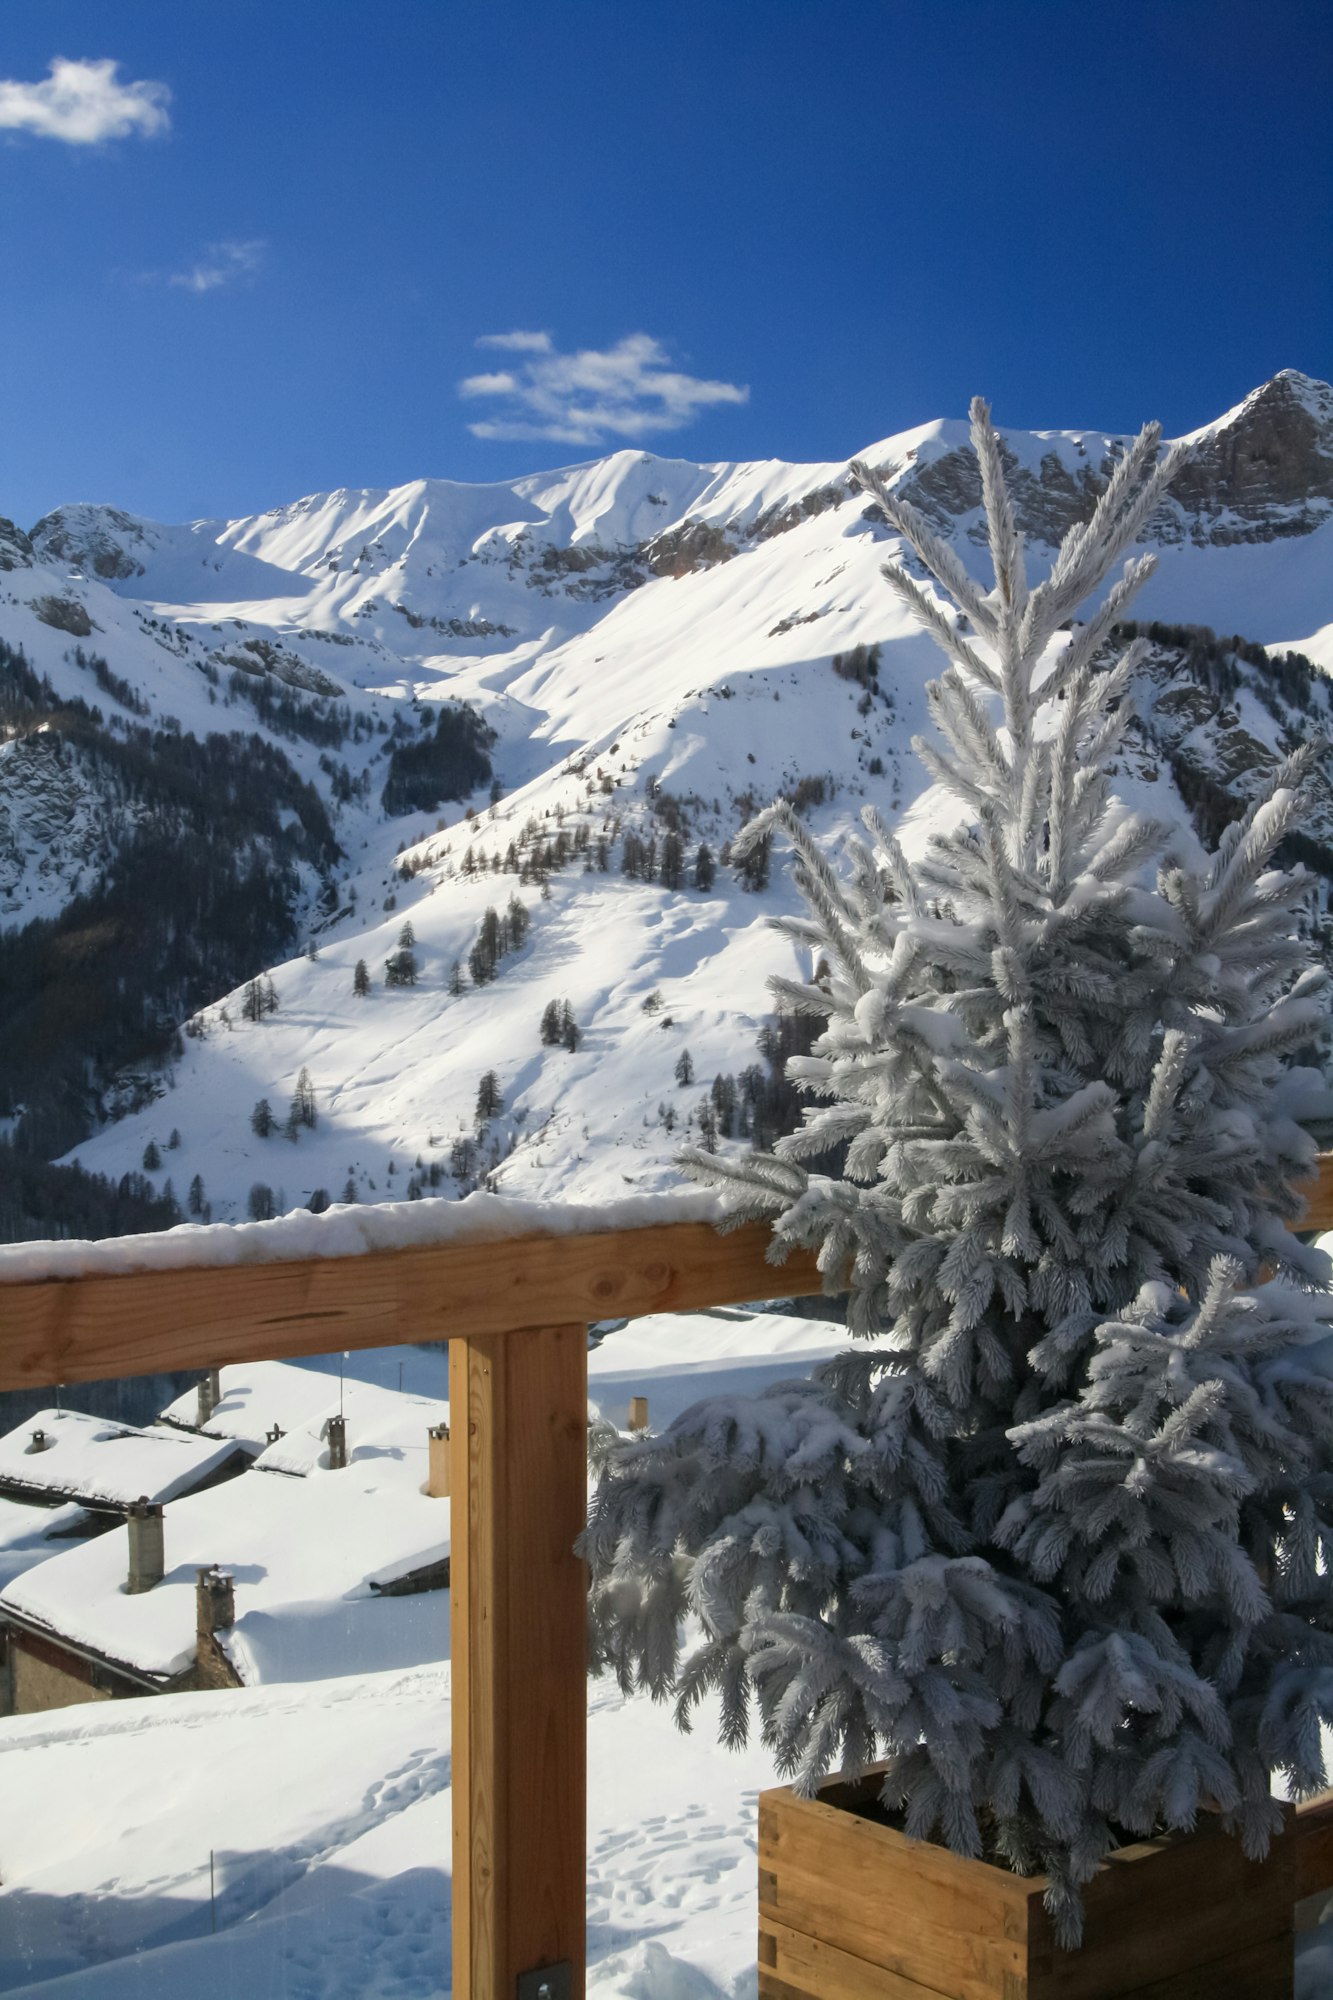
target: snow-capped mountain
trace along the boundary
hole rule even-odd
[[[183,1201],[192,1182],[218,1218],[331,1197],[455,1191],[489,1168],[501,1189],[588,1199],[663,1184],[687,1125],[745,1131],[775,1115],[766,981],[792,959],[762,920],[791,899],[780,870],[742,882],[725,863],[728,842],[753,807],[783,789],[831,836],[872,797],[921,843],[937,810],[909,748],[939,656],[898,607],[877,572],[897,542],[848,482],[846,463],[701,465],[625,450],[594,462],[487,487],[440,481],[318,495],[249,519],[162,527],[107,506],[70,506],[0,540],[0,686],[10,687],[0,749],[0,944],[27,1069],[12,1059],[1,1084],[26,1142],[117,1178],[132,1169]],[[1333,669],[1333,389],[1288,370],[1196,435],[1194,459],[1149,533],[1162,564],[1134,611],[1158,626],[1125,793],[1210,825],[1295,735],[1330,722],[1328,683],[1287,653]],[[1126,441],[1086,430],[1005,434],[1022,521],[1035,567],[1092,505]],[[939,421],[873,444],[863,453],[985,574],[977,479],[962,421]],[[134,955],[135,915],[169,892],[168,978],[137,966],[139,1022],[100,1042],[84,1016]],[[222,889],[205,870],[186,897],[162,841],[179,843],[183,879],[204,854],[245,853]],[[35,1081],[56,1050],[64,1096],[34,1120]],[[1310,820],[1310,857],[1333,872],[1333,809]],[[477,1122],[478,1087],[492,1071],[501,1107]],[[303,1067],[315,1096],[282,1135]],[[1175,625],[1242,635],[1247,650],[1179,632]],[[210,951],[180,942],[221,911]],[[263,1098],[279,1129],[261,1138],[251,1123]],[[19,991],[40,958],[40,1006]]]

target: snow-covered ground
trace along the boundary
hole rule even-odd
[[[241,1994],[284,2000],[422,2000],[448,1991],[450,1924],[450,1680],[448,1664],[308,1685],[148,1699],[8,1721],[0,1731],[0,1780],[10,1838],[0,1834],[0,1990],[105,2000],[237,2000]],[[755,1801],[773,1773],[762,1751],[727,1755],[713,1745],[705,1718],[683,1739],[666,1711],[594,1683],[589,1706],[588,1918],[591,1992],[603,2000],[700,2000],[753,1990],[756,1916]]]
[[[240,1479],[166,1508],[167,1579],[134,1599],[119,1591],[125,1535],[117,1530],[27,1570],[12,1599],[97,1642],[163,1671],[189,1650],[193,1562],[225,1557],[236,1573],[238,1623],[229,1644],[255,1687],[69,1709],[0,1723],[0,1989],[132,2000],[171,1995],[382,1996],[405,2000],[446,1991],[449,1956],[450,1787],[447,1593],[372,1602],[350,1583],[366,1566],[370,1516],[388,1481],[396,1518],[447,1523],[448,1501],[421,1497],[426,1426],[448,1412],[430,1393],[444,1386],[444,1354],[410,1348],[347,1357],[341,1386],[334,1357],[315,1368],[273,1364],[225,1369],[211,1429],[248,1440],[286,1417],[285,1432]],[[759,1749],[733,1757],[716,1748],[708,1716],[682,1738],[666,1710],[594,1682],[589,1701],[588,1917],[593,1994],[630,2000],[702,2000],[752,1989],[755,1921],[755,1798],[774,1773]],[[827,1321],[731,1310],[645,1319],[606,1329],[589,1357],[591,1405],[623,1424],[631,1395],[646,1394],[657,1427],[703,1394],[756,1391],[844,1345],[843,1329]],[[367,1622],[425,1609],[430,1631],[394,1630],[395,1666],[365,1674]],[[342,1405],[352,1458],[345,1472],[323,1469],[322,1416]],[[320,1656],[344,1670],[337,1679],[311,1677]],[[194,1398],[184,1396],[172,1415],[191,1422]]]
[[[435,2000],[450,1990],[450,1668],[447,1660],[311,1680],[307,1646],[301,1675],[287,1679],[277,1659],[272,1684],[81,1707],[0,1722],[0,1992],[62,2000]],[[756,1991],[756,1796],[775,1776],[761,1748],[731,1754],[717,1747],[710,1708],[682,1738],[668,1710],[595,1681],[589,1687],[588,1948],[592,2000],[742,2000]],[[840,1347],[845,1337],[833,1323],[729,1311],[645,1319],[607,1331],[590,1356],[590,1400],[621,1423],[631,1395],[647,1394],[655,1427],[701,1394],[756,1390]],[[217,1495],[235,1497],[248,1479],[298,1491],[309,1483],[322,1395],[335,1385],[336,1358],[319,1369],[239,1368],[223,1372],[226,1435],[244,1435],[280,1404],[293,1422],[287,1443],[307,1477],[252,1471]],[[344,1395],[350,1438],[381,1450],[396,1419],[408,1443],[420,1427],[420,1394],[396,1395],[398,1367],[427,1394],[441,1387],[442,1355],[391,1349],[347,1359]],[[1303,1942],[1298,2000],[1329,1993],[1333,1952],[1316,1933]],[[338,1560],[310,1543],[312,1576]],[[199,1499],[168,1507],[170,1524]],[[338,1644],[336,1612],[324,1634]],[[325,1493],[344,1474],[324,1474]]]

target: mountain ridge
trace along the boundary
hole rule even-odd
[[[878,577],[894,541],[837,461],[706,466],[625,451],[486,488],[431,481],[318,495],[229,524],[153,525],[117,509],[74,506],[0,534],[0,635],[50,686],[48,708],[0,737],[0,772],[15,807],[0,828],[0,922],[11,941],[42,937],[78,964],[81,913],[106,901],[100,859],[42,819],[43,775],[59,749],[82,783],[96,731],[184,744],[225,789],[251,735],[288,797],[322,801],[333,848],[290,847],[281,911],[286,958],[233,939],[236,987],[194,995],[168,1057],[85,1071],[81,1137],[65,1156],[119,1180],[156,1148],[178,1199],[197,1176],[218,1218],[327,1198],[463,1189],[488,1173],[502,1190],[579,1199],[665,1184],[682,1135],[740,1144],[771,1112],[759,1034],[773,1034],[767,975],[803,971],[762,920],[793,903],[784,876],[727,867],[728,844],[746,814],[782,789],[834,840],[872,797],[918,847],[939,823],[937,805],[908,750],[939,658]],[[1134,611],[1156,632],[1141,721],[1118,781],[1127,803],[1213,827],[1301,733],[1333,723],[1324,667],[1333,660],[1333,390],[1288,370],[1196,435],[1200,479],[1148,529],[1162,564]],[[1092,431],[1005,433],[1038,561],[1094,497],[1124,440]],[[964,423],[944,419],[882,441],[867,454],[947,530],[969,568],[985,576]],[[306,1067],[321,1111],[288,1142],[252,1132],[248,1112],[263,1097],[278,1123]],[[1333,789],[1311,809],[1310,855],[1333,876]],[[88,824],[132,823],[94,779]],[[538,1032],[552,1005],[574,1019],[573,1048]],[[246,995],[255,980],[270,979],[280,1006],[251,1018]],[[156,1022],[169,1000],[144,967],[144,1017]],[[478,1120],[479,1083],[494,1071],[502,1109]],[[0,1112],[22,1127],[22,1090]],[[1320,871],[1309,921],[1325,922]],[[407,948],[413,978],[388,975]]]

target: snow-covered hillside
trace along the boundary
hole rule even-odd
[[[743,883],[725,863],[727,844],[751,809],[783,789],[831,836],[871,798],[919,845],[936,813],[909,747],[938,658],[878,576],[893,539],[848,483],[846,463],[705,465],[628,452],[487,488],[438,481],[314,496],[247,520],[162,527],[102,506],[72,506],[0,538],[0,634],[64,700],[98,704],[109,732],[249,732],[291,772],[272,852],[288,828],[287,959],[237,960],[233,991],[205,990],[166,1062],[140,1064],[125,1087],[98,1077],[74,1158],[105,1174],[140,1171],[226,1220],[315,1201],[457,1192],[488,1171],[501,1191],[592,1200],[664,1186],[687,1128],[746,1134],[767,1115],[772,1074],[755,1043],[771,1012],[765,979],[794,965],[763,919],[791,902],[781,871]],[[1214,628],[1333,667],[1333,390],[1288,371],[1197,435],[1197,457],[1150,533],[1163,560],[1135,615]],[[95,755],[49,727],[9,730],[0,750],[0,891],[5,922],[66,921],[142,798],[115,796]],[[1154,686],[1149,729],[1122,774],[1126,790],[1184,816],[1176,780],[1228,736],[1232,789],[1329,707],[1322,679],[1297,700],[1242,662],[1236,687],[1181,721],[1170,685]],[[1034,563],[1088,510],[1124,441],[1093,430],[1005,434]],[[977,483],[962,421],[947,420],[873,444],[865,451],[982,573]],[[441,775],[439,733],[459,702],[484,720],[476,761]],[[304,786],[323,804],[338,852],[330,855],[303,821]],[[303,1068],[313,1091],[289,1131],[283,1132]],[[500,1105],[478,1121],[478,1091],[492,1071]],[[265,973],[277,1007],[257,1006],[247,981]],[[277,1128],[265,1138],[251,1124],[262,1098]]]

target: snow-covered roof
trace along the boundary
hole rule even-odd
[[[589,1399],[607,1419],[623,1429],[627,1426],[630,1398],[647,1395],[650,1427],[660,1431],[693,1402],[716,1395],[757,1394],[775,1382],[807,1374],[814,1363],[846,1348],[850,1337],[837,1322],[794,1315],[720,1309],[698,1313],[646,1315],[608,1333],[589,1357]]]
[[[128,1541],[121,1528],[39,1564],[0,1593],[0,1614],[6,1610],[139,1672],[166,1678],[187,1669],[196,1653],[196,1570],[214,1564],[234,1578],[236,1623],[221,1640],[246,1684],[309,1679],[407,1665],[448,1657],[448,1599],[443,1591],[381,1598],[371,1589],[439,1562],[450,1553],[449,1501],[425,1496],[429,1425],[447,1420],[447,1405],[407,1396],[396,1420],[381,1408],[359,1435],[352,1421],[353,1386],[348,1387],[349,1465],[333,1472],[318,1464],[319,1450],[294,1445],[289,1459],[304,1458],[303,1477],[255,1467],[227,1482],[168,1506],[164,1524],[166,1575],[151,1591],[127,1595]]]
[[[0,1490],[74,1500],[89,1506],[125,1507],[142,1498],[159,1504],[194,1489],[234,1457],[235,1443],[187,1436],[163,1427],[140,1428],[70,1410],[46,1409],[0,1439]],[[41,1433],[42,1447],[38,1448],[34,1434]]]
[[[206,1424],[198,1428],[205,1437],[232,1438],[255,1457],[265,1450],[269,1433],[275,1426],[288,1434],[316,1419],[320,1424],[340,1398],[340,1380],[345,1383],[348,1397],[368,1383],[437,1400],[448,1400],[448,1348],[443,1344],[431,1347],[401,1345],[321,1356],[298,1362],[274,1361],[230,1364],[219,1369],[221,1396]],[[162,1410],[160,1422],[194,1431],[197,1426],[197,1389],[191,1388]]]
[[[205,1436],[234,1439],[255,1456],[263,1450],[268,1433],[275,1425],[286,1431],[298,1426],[337,1395],[337,1375],[288,1362],[259,1362],[225,1366],[219,1372],[222,1395],[201,1432]],[[194,1430],[197,1424],[198,1406],[197,1388],[182,1393],[161,1412],[161,1422]]]
[[[419,1465],[418,1480],[423,1481],[428,1428],[448,1423],[448,1401],[401,1392],[368,1383],[350,1380],[342,1389],[334,1382],[331,1393],[301,1422],[264,1450],[256,1463],[262,1469],[302,1476],[328,1464],[327,1424],[331,1416],[344,1415],[349,1454],[368,1458],[378,1453],[399,1455],[405,1465]]]
[[[0,1589],[26,1570],[56,1554],[73,1540],[93,1530],[93,1516],[76,1504],[37,1504],[0,1497]]]

